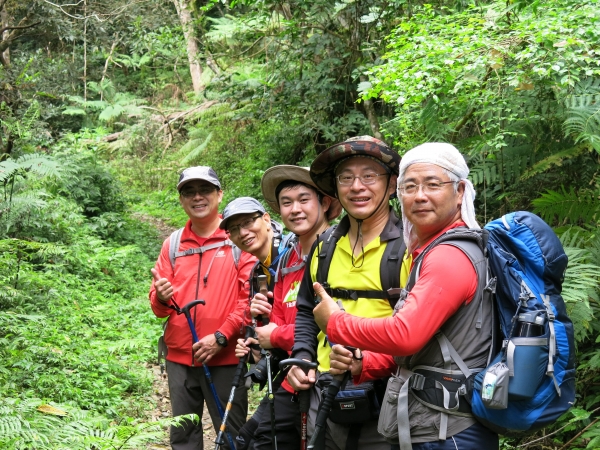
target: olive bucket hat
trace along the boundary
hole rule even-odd
[[[330,196],[335,196],[337,191],[335,181],[335,170],[341,160],[347,158],[357,156],[367,156],[380,162],[391,175],[399,175],[400,156],[381,140],[370,136],[358,136],[336,144],[328,148],[318,155],[310,166],[310,176],[319,189]]]
[[[280,213],[280,208],[276,195],[278,186],[283,182],[288,181],[295,181],[311,187],[320,192],[319,188],[311,178],[309,168],[300,166],[290,165],[280,165],[269,168],[264,174],[261,181],[261,187],[264,198],[274,212]],[[342,210],[341,205],[337,199],[331,197],[331,204],[327,212],[327,220],[331,221],[338,217]]]

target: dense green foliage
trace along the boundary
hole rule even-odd
[[[240,195],[260,196],[260,178],[272,164],[309,164],[315,154],[333,143],[357,134],[380,135],[401,153],[424,141],[450,141],[466,154],[477,191],[477,214],[482,223],[513,209],[534,210],[556,229],[570,258],[563,293],[575,325],[578,354],[578,396],[576,406],[554,426],[521,441],[504,439],[502,448],[559,449],[600,448],[600,376],[599,323],[600,213],[600,5],[598,0],[492,0],[386,1],[372,0],[250,1],[186,0],[130,2],[125,0],[66,2],[0,0],[0,151],[0,447],[9,449],[58,448],[144,448],[145,443],[163,437],[164,424],[149,422],[151,378],[144,365],[153,358],[153,344],[161,329],[147,305],[148,272],[161,245],[155,229],[138,218],[152,216],[175,228],[186,221],[173,188],[181,168],[201,163],[215,167],[225,187],[224,203]],[[200,87],[193,92],[190,59],[200,66]],[[58,417],[38,411],[40,405],[51,405],[69,414]],[[189,7],[191,26],[181,14],[181,5]],[[188,43],[196,43],[197,53],[190,58]]]

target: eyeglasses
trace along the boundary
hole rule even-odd
[[[336,178],[339,184],[345,186],[349,186],[353,184],[355,179],[358,178],[363,185],[372,185],[376,183],[378,177],[383,176],[388,174],[386,173],[380,174],[372,173],[368,173],[360,176],[356,176],[348,174],[344,174],[336,176]]]
[[[252,227],[255,221],[264,215],[260,214],[249,218],[245,220],[241,223],[237,225],[232,226],[227,229],[226,232],[231,235],[237,235],[240,231],[240,229],[248,229]]]
[[[409,196],[416,195],[421,187],[424,194],[433,194],[438,192],[442,189],[444,185],[448,184],[459,183],[456,181],[448,181],[446,182],[429,182],[421,184],[417,184],[411,183],[403,184],[398,187],[398,191],[405,196]]]
[[[211,186],[202,186],[197,188],[185,188],[180,191],[180,195],[185,198],[193,198],[198,194],[204,197],[211,194],[217,189]]]

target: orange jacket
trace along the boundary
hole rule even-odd
[[[170,263],[169,252],[170,241],[165,239],[155,267],[161,277],[165,277],[171,282],[174,292],[172,299],[182,308],[195,299],[205,300],[206,305],[198,305],[191,310],[191,314],[199,340],[218,330],[228,338],[228,345],[212,358],[209,364],[216,366],[237,364],[238,360],[234,355],[236,340],[243,335],[243,327],[249,302],[248,280],[250,272],[256,260],[252,255],[242,252],[236,268],[231,246],[224,246],[212,249],[203,253],[176,258],[174,271]],[[152,310],[157,317],[169,317],[165,332],[165,342],[168,348],[167,360],[188,366],[201,365],[193,359],[192,344],[192,337],[187,320],[183,314],[178,315],[175,311],[159,301],[153,283],[149,295]],[[200,238],[191,229],[191,221],[188,221],[181,236],[180,251],[198,247],[211,245],[227,239],[226,232],[218,228],[209,238]]]

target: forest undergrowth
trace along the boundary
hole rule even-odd
[[[164,236],[187,221],[174,188],[181,170],[192,165],[211,165],[224,185],[223,206],[240,195],[261,198],[260,180],[265,170],[276,164],[308,165],[320,151],[351,136],[369,134],[382,138],[401,154],[422,142],[451,142],[465,155],[476,192],[476,216],[482,224],[511,210],[529,210],[541,216],[556,231],[570,260],[562,291],[575,330],[577,369],[576,404],[553,425],[520,440],[502,438],[501,449],[567,450],[600,448],[600,239],[600,0],[438,0],[320,0],[292,1],[98,0],[75,2],[0,0],[0,345],[0,448],[8,450],[90,450],[143,449],[165,443],[167,426],[178,421],[165,415],[165,386],[157,399],[155,345],[163,322],[153,316],[147,301],[150,273]]]

